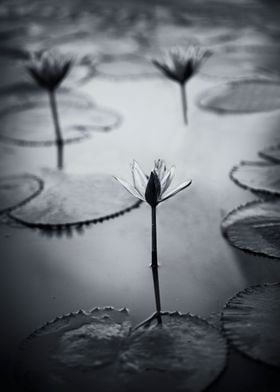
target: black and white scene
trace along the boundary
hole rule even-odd
[[[0,304],[1,308],[0,349],[1,391],[8,392],[280,392],[280,0],[0,0]]]

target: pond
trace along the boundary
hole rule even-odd
[[[231,246],[221,233],[221,222],[230,211],[260,197],[234,183],[230,177],[231,169],[242,161],[260,161],[259,151],[279,144],[280,96],[279,81],[280,51],[279,6],[277,2],[251,1],[189,1],[111,1],[22,1],[18,2],[2,1],[0,8],[1,27],[0,82],[1,103],[0,156],[1,177],[24,175],[40,178],[51,195],[32,199],[33,205],[24,211],[19,207],[9,216],[2,214],[0,227],[2,292],[1,299],[2,314],[1,349],[3,368],[8,373],[10,357],[19,342],[46,322],[60,315],[79,310],[109,305],[118,308],[128,307],[133,323],[139,323],[154,312],[153,284],[150,263],[150,208],[145,202],[135,208],[133,199],[109,212],[111,220],[101,219],[106,196],[88,184],[101,174],[114,175],[131,181],[130,164],[135,158],[149,174],[155,159],[161,158],[176,166],[174,184],[193,179],[190,187],[158,207],[158,247],[160,291],[163,310],[189,312],[207,319],[219,314],[230,297],[250,286],[280,281],[280,265],[279,260],[248,253]],[[33,87],[24,67],[28,50],[55,48],[75,56],[75,64],[62,88],[58,103],[66,139],[71,139],[64,147],[64,174],[57,176],[56,155],[44,93]],[[188,125],[183,122],[179,86],[165,77],[149,61],[164,49],[177,45],[198,44],[214,52],[187,85]],[[209,391],[277,391],[280,387],[280,380],[276,370],[249,359],[232,350],[227,369]],[[98,210],[94,223],[65,226],[62,218],[60,230],[41,230],[41,209],[47,207],[67,220],[75,209],[76,222],[83,223],[92,208]],[[3,203],[18,205],[20,201],[13,192],[3,195]],[[29,196],[29,190],[17,184],[16,192]],[[112,198],[117,198],[118,188],[109,186]],[[12,373],[8,380],[15,389]],[[34,227],[23,225],[31,219]],[[62,185],[53,192],[53,183]]]

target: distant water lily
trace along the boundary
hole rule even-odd
[[[145,201],[151,206],[152,218],[152,261],[151,265],[153,273],[153,277],[156,305],[156,314],[159,324],[161,324],[161,309],[160,296],[158,272],[157,249],[156,212],[156,208],[158,204],[170,198],[187,187],[191,184],[191,180],[187,180],[175,188],[169,189],[174,177],[175,167],[173,166],[169,169],[167,169],[166,163],[163,159],[159,159],[154,162],[154,167],[149,177],[144,172],[136,161],[133,161],[131,169],[132,169],[132,174],[133,184],[131,185],[126,181],[117,177],[115,177],[130,193],[139,199]]]
[[[182,101],[183,114],[185,123],[187,124],[187,101],[185,85],[190,78],[196,74],[199,69],[201,65],[211,54],[210,50],[205,50],[198,46],[193,46],[193,45],[186,48],[177,46],[173,47],[166,52],[161,58],[152,60],[153,64],[168,78],[180,84]]]
[[[71,69],[73,62],[71,58],[61,55],[57,51],[53,50],[47,51],[38,51],[31,53],[29,61],[26,66],[30,74],[39,86],[48,90],[52,91],[59,87],[59,86],[65,78]]]
[[[73,64],[73,60],[68,57],[63,56],[54,50],[48,51],[39,51],[31,54],[30,59],[26,65],[27,70],[37,84],[42,88],[48,91],[52,116],[55,130],[57,151],[57,157],[58,161],[57,165],[59,169],[63,169],[63,150],[64,144],[60,125],[56,100],[55,92],[65,78],[68,74]]]

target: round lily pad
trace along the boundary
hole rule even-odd
[[[200,74],[211,78],[230,79],[238,79],[252,76],[256,71],[254,64],[249,63],[243,59],[241,61],[240,57],[233,56],[226,53],[217,53],[212,56],[201,66],[200,70]]]
[[[277,64],[279,63],[280,55],[279,48],[275,45],[228,45],[224,47],[218,52],[211,56],[207,62],[202,65],[201,70],[201,74],[212,78],[227,79],[236,79],[245,78],[256,76],[270,76],[275,78],[275,71],[278,71]]]
[[[38,392],[50,390],[76,392],[80,390],[117,391],[125,391],[150,390],[150,385],[154,385],[158,391],[174,391],[185,390],[192,392],[201,391],[207,386],[218,376],[225,366],[227,346],[224,339],[219,331],[200,318],[189,315],[183,315],[176,313],[162,313],[162,326],[152,323],[145,324],[137,329],[132,329],[126,309],[120,311],[109,308],[97,308],[90,312],[81,311],[58,318],[32,334],[20,347],[16,369],[20,383]]]
[[[43,187],[43,182],[37,177],[27,174],[22,175],[17,175],[4,177],[0,177],[0,213],[6,212],[11,210],[27,202],[34,197],[40,193]]]
[[[127,309],[117,310],[109,307],[94,309],[90,312],[80,311],[59,317],[36,331],[24,341],[19,350],[16,367],[17,378],[21,385],[38,392],[50,390],[55,391],[67,391],[72,392],[82,390],[93,389],[102,391],[100,385],[103,377],[104,391],[112,384],[110,390],[115,390],[111,372],[112,366],[116,360],[122,343],[129,332],[130,326]],[[106,372],[101,371],[104,367],[110,370]]]
[[[162,327],[159,327],[156,320],[140,327],[129,336],[127,348],[120,356],[124,374],[123,377],[131,391],[138,391],[149,390],[149,385],[157,383],[157,390],[166,391],[183,391],[195,392],[202,391],[217,378],[225,366],[227,349],[224,339],[217,329],[195,315],[175,313],[162,313]]]
[[[39,196],[23,206],[13,211],[11,216],[22,223],[32,227],[49,228],[64,227],[90,223],[102,222],[104,220],[115,217],[138,206],[140,202],[119,185],[111,175],[94,173],[95,174],[69,174],[53,171],[43,175],[45,186],[43,191]]]
[[[46,146],[55,144],[55,134],[52,116],[48,100],[47,94],[43,94],[36,89],[31,88],[15,98],[14,94],[15,90],[10,90],[6,101],[0,109],[0,116],[2,125],[0,131],[0,141],[19,145],[38,146]],[[73,94],[70,90],[60,92],[57,97],[59,117],[65,144],[75,142],[88,137],[87,131],[96,130],[109,130],[117,126],[120,121],[120,117],[113,111],[94,106],[86,97]],[[26,95],[27,98],[25,102],[23,100]],[[37,102],[34,97],[38,97]]]
[[[259,152],[259,154],[261,157],[276,163],[280,163],[280,146],[278,145],[274,146],[273,146],[266,148]]]
[[[226,83],[213,88],[204,93],[199,99],[198,103],[202,108],[217,112],[234,113],[250,113],[270,111],[280,109],[280,83],[276,82],[261,80],[244,80],[228,83]]]
[[[143,59],[136,59],[132,60],[124,60],[105,62],[98,64],[97,69],[98,74],[105,77],[118,80],[121,79],[139,79],[151,77],[157,77],[159,74],[155,69],[152,64],[147,61],[143,61]]]
[[[230,175],[234,182],[246,189],[257,192],[266,193],[279,196],[280,194],[280,165],[266,162],[243,162],[238,166],[234,167],[231,172]]]
[[[280,316],[280,283],[255,286],[240,292],[229,301],[224,310],[222,318],[224,331],[232,344],[240,351],[253,359],[264,362],[269,365],[280,367],[280,336],[279,332]]]
[[[249,203],[234,210],[225,217],[222,223],[222,232],[232,245],[240,249],[257,254],[279,259],[280,257],[280,203],[278,199],[270,201],[256,201]]]
[[[2,113],[4,114],[16,111],[26,107],[32,107],[45,104],[48,105],[49,103],[49,99],[48,95],[45,90],[42,89],[33,83],[25,81],[27,82],[17,83],[12,85],[5,88],[0,91],[0,116]],[[66,106],[70,98],[72,105],[78,108],[89,108],[94,106],[94,103],[89,96],[66,88],[60,88],[57,92],[57,97],[58,105],[62,104]]]

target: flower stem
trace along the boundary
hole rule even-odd
[[[153,280],[155,297],[156,309],[158,324],[162,324],[161,311],[160,293],[159,284],[158,270],[157,251],[157,237],[156,216],[156,207],[151,207],[152,217],[152,262],[151,264],[153,276]]]
[[[55,94],[55,91],[49,91],[49,97],[52,116],[55,130],[55,137],[56,137],[55,141],[57,149],[57,165],[58,169],[62,169],[63,167],[63,152],[64,144],[60,126],[59,122],[57,106]]]
[[[188,124],[187,111],[187,103],[186,88],[184,83],[181,83],[180,85],[181,95],[182,107],[184,123],[187,125]]]

